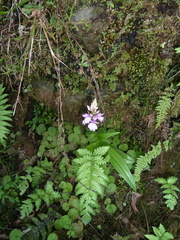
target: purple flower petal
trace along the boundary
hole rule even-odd
[[[97,115],[93,116],[93,120],[97,121],[95,120],[97,120],[101,122],[104,120],[104,117],[101,117],[105,114],[98,113]]]
[[[87,124],[91,122],[91,117],[86,117],[88,118],[85,118],[82,122],[83,125]]]
[[[96,128],[98,128],[96,123],[91,122],[91,123],[88,124],[88,127],[90,131],[94,131],[98,129]]]
[[[85,113],[86,114],[81,115],[85,118],[94,116],[91,114],[89,114]]]

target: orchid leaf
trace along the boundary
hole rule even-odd
[[[128,165],[129,164],[125,161],[134,161],[131,159],[133,158],[128,155],[118,150],[111,147],[110,147],[108,151],[108,152],[110,156],[110,162],[112,165],[123,179],[124,179],[133,190],[136,191],[136,185],[133,176],[130,171]]]
[[[89,143],[90,142],[92,143],[88,145],[87,148],[87,149],[92,150],[96,149],[98,147],[103,145],[107,145],[106,140],[109,138],[119,134],[121,132],[112,132],[110,133],[101,133],[103,134],[95,133],[90,135],[88,139]]]
[[[95,133],[90,135],[88,140],[92,142],[95,142],[100,143],[108,139],[109,138],[114,136],[120,133],[121,132],[113,132],[109,133]]]

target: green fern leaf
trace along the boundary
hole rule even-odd
[[[177,182],[178,179],[176,177],[172,176],[167,179],[167,183],[172,185]]]
[[[53,191],[51,195],[51,198],[56,201],[60,200],[61,196],[59,192],[55,191]]]
[[[42,198],[47,205],[49,206],[50,204],[50,196],[47,194],[45,194]]]
[[[176,191],[179,192],[179,188],[172,184],[176,183],[177,179],[176,177],[172,176],[167,179],[167,180],[163,178],[159,178],[155,179],[155,181],[163,185],[160,187],[166,190],[162,190],[165,195],[162,197],[168,200],[165,201],[165,204],[171,209],[169,210],[174,210],[175,205],[176,207],[178,196],[176,192]]]
[[[34,193],[28,196],[33,200],[33,201],[36,207],[36,211],[38,211],[40,209],[41,203],[41,199],[37,193],[38,192]]]
[[[3,84],[0,84],[0,142],[3,142],[7,137],[7,135],[9,132],[8,126],[9,127],[12,125],[7,121],[12,121],[11,117],[12,113],[12,111],[6,109],[11,105],[7,104],[6,104],[8,100],[6,97],[9,95],[4,93],[3,93],[5,89],[3,86]]]
[[[54,193],[53,186],[53,182],[49,181],[48,180],[45,186],[45,189],[46,193],[50,195],[53,191]]]
[[[104,147],[98,147],[98,148],[94,150],[93,155],[93,156],[97,156],[98,154],[98,156],[102,156],[106,154],[109,148],[107,145],[107,147],[103,146]]]
[[[134,177],[136,181],[139,181],[140,179],[140,175],[142,172],[142,171],[146,169],[149,164],[150,164],[153,159],[160,155],[162,151],[162,147],[161,142],[158,142],[158,144],[156,146],[152,145],[152,150],[148,152],[143,156],[140,156],[137,160],[137,164],[136,162]]]
[[[73,160],[74,166],[75,164],[76,169],[78,169],[76,178],[78,181],[78,183],[76,187],[76,195],[81,195],[80,198],[80,209],[81,209],[80,213],[84,222],[86,225],[91,218],[90,214],[95,214],[95,209],[99,207],[97,200],[98,196],[103,196],[104,192],[104,186],[107,186],[109,180],[107,175],[105,173],[105,165],[108,159],[103,157],[107,152],[109,148],[107,147],[100,147],[92,151],[90,151],[86,149],[79,149],[77,153],[81,156],[80,157]]]
[[[166,183],[166,179],[162,178],[156,178],[155,181],[161,184],[165,184]]]
[[[43,175],[47,174],[46,173],[46,170],[44,168],[37,166],[33,167],[29,166],[26,171],[29,175],[30,173],[32,178],[31,184],[32,182],[32,187],[36,187],[39,183],[41,179],[42,180]]]
[[[83,156],[88,155],[86,156],[91,156],[92,154],[92,152],[90,150],[86,149],[79,149],[76,151],[80,154],[79,155]]]
[[[23,203],[20,208],[21,212],[21,217],[20,218],[22,219],[26,217],[26,216],[30,216],[28,215],[33,211],[33,207],[32,200],[31,199],[27,199],[27,200],[22,201]]]
[[[165,119],[166,115],[167,115],[169,110],[171,107],[172,102],[171,97],[174,96],[172,93],[164,92],[164,96],[162,96],[160,100],[159,99],[158,104],[155,110],[157,111],[156,126],[157,129]]]
[[[171,199],[169,199],[166,201],[165,202],[165,203],[170,210],[173,211],[177,203],[177,201],[175,197],[171,196]],[[165,199],[165,196],[164,197]]]

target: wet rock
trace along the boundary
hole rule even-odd
[[[77,30],[76,31],[76,36],[79,41],[83,44],[85,50],[91,53],[95,53],[98,52],[98,45],[103,31],[107,26],[107,22],[106,18],[107,16],[105,12],[104,8],[97,6],[84,6],[79,9],[75,12],[73,17],[71,19],[71,23],[75,25]]]

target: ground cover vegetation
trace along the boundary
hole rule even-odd
[[[179,44],[179,2],[166,0],[140,1],[108,0],[82,0],[76,1],[52,0],[48,1],[28,0],[10,1],[0,0],[1,49],[0,64],[1,81],[0,86],[0,224],[0,239],[18,240],[97,239],[123,239],[178,240],[180,236],[179,215],[179,178],[180,123]]]

